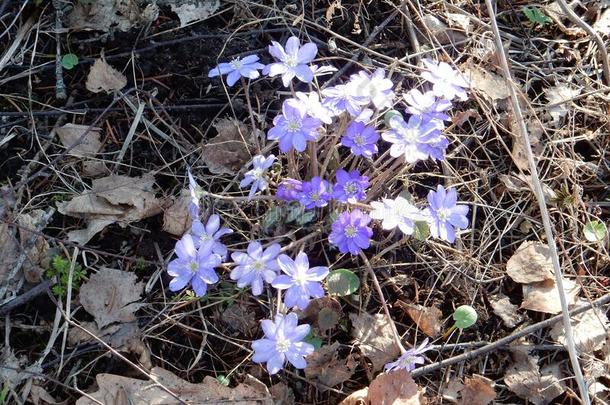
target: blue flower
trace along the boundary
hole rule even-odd
[[[468,82],[464,76],[459,71],[455,70],[448,64],[444,62],[435,62],[429,59],[424,58],[422,61],[427,71],[422,72],[421,77],[429,82],[433,83],[433,90],[434,95],[444,98],[450,101],[456,97],[464,102],[468,97],[466,89],[470,87]]]
[[[260,295],[263,291],[263,281],[269,284],[273,281],[278,274],[279,270],[279,266],[276,260],[281,248],[279,244],[273,244],[264,250],[262,246],[257,240],[249,243],[247,253],[239,252],[232,253],[231,257],[237,265],[230,273],[230,278],[237,281],[237,287],[243,288],[249,285],[252,289],[252,294],[256,296]]]
[[[355,95],[356,88],[348,83],[349,84],[342,84],[322,90],[322,93],[325,97],[322,103],[326,107],[332,111],[334,115],[339,115],[344,112],[347,112],[354,117],[360,114],[363,106],[369,103],[369,100],[364,96]]]
[[[443,185],[438,185],[436,192],[431,190],[428,195],[429,206],[425,211],[429,218],[430,232],[432,236],[454,243],[456,234],[454,229],[463,229],[467,228],[469,223],[467,216],[469,209],[468,205],[457,204],[457,193],[454,188],[444,189]]]
[[[387,363],[384,367],[384,370],[387,372],[393,371],[401,369],[411,372],[415,369],[417,364],[422,364],[425,362],[425,358],[421,355],[425,352],[431,349],[431,347],[426,347],[428,344],[428,338],[426,338],[420,346],[416,348],[410,349],[404,353],[394,362]]]
[[[272,154],[267,157],[261,155],[253,156],[252,163],[253,168],[244,174],[244,179],[239,183],[241,188],[251,185],[248,199],[251,199],[258,190],[264,191],[267,187],[268,183],[264,176],[265,172],[273,163],[276,157]]]
[[[371,217],[356,209],[350,212],[342,212],[332,225],[332,230],[329,236],[329,242],[338,247],[341,253],[349,253],[353,255],[358,255],[363,249],[367,249],[370,244],[370,239],[373,234],[372,229],[367,225],[371,222]]]
[[[173,277],[169,285],[170,291],[179,291],[190,283],[197,296],[202,296],[206,294],[208,284],[215,284],[219,279],[214,268],[222,263],[219,255],[212,253],[211,245],[207,245],[201,246],[198,251],[190,234],[186,234],[176,244],[175,251],[178,257],[169,263],[167,271],[169,275]]]
[[[200,204],[199,187],[191,172],[190,168],[187,168],[187,171],[189,182],[190,201],[188,207],[188,211],[191,217],[191,219],[195,220],[199,218]]]
[[[370,101],[374,104],[375,108],[379,110],[383,108],[391,107],[396,93],[392,92],[393,84],[391,80],[386,78],[384,70],[379,67],[373,74],[369,74],[365,71],[361,71],[350,77],[349,85],[353,87],[353,94],[364,97],[367,101],[367,105]]]
[[[403,156],[408,163],[414,163],[420,160],[425,160],[431,157],[437,160],[443,160],[448,141],[440,132],[437,122],[433,121],[423,121],[421,117],[413,114],[406,123],[401,116],[397,115],[390,118],[390,125],[391,129],[382,134],[382,138],[386,141],[392,143],[389,154],[393,157],[398,157]]]
[[[444,127],[443,121],[449,121],[450,117],[444,112],[452,108],[452,103],[449,101],[442,98],[437,98],[433,93],[429,91],[422,94],[418,89],[414,89],[402,95],[408,105],[406,109],[407,113],[421,116],[423,121],[430,121],[434,120],[439,121],[440,128]]]
[[[337,182],[334,186],[332,196],[335,199],[342,202],[348,202],[352,203],[366,199],[366,190],[369,185],[368,176],[361,176],[359,172],[355,170],[348,172],[340,168],[336,173]]]
[[[221,63],[216,67],[210,70],[207,76],[211,78],[221,75],[228,74],[227,79],[227,84],[230,88],[238,81],[240,77],[244,77],[252,79],[257,79],[260,75],[257,69],[263,69],[264,65],[258,62],[259,58],[257,55],[251,55],[241,59],[238,57],[227,63]]]
[[[316,176],[309,181],[301,183],[301,192],[299,197],[299,201],[305,209],[311,209],[317,207],[325,207],[331,199],[331,195],[329,192],[329,185],[327,181],[323,180],[320,177]]]
[[[272,283],[272,286],[278,289],[285,290],[284,302],[286,306],[290,308],[296,306],[302,310],[306,309],[311,298],[320,298],[324,296],[324,291],[320,282],[328,275],[329,271],[328,267],[321,266],[310,268],[307,254],[300,252],[294,261],[288,256],[283,254],[278,257],[278,263],[281,269],[286,274],[278,276]]]
[[[270,375],[278,373],[284,366],[286,360],[297,369],[305,369],[307,364],[304,358],[314,352],[314,346],[308,343],[303,341],[310,331],[310,325],[306,324],[298,325],[298,318],[296,314],[291,313],[287,315],[277,314],[274,320],[262,320],[261,324],[265,337],[252,342],[252,346],[254,353],[252,360],[257,363],[266,363],[266,367]]]
[[[202,222],[198,220],[193,221],[191,228],[191,231],[194,237],[194,242],[196,247],[205,246],[211,246],[212,252],[218,254],[224,259],[227,254],[227,247],[221,242],[219,240],[222,236],[233,232],[233,230],[226,228],[220,228],[220,216],[214,214],[209,217],[205,227]]]
[[[372,158],[372,156],[378,152],[377,141],[381,138],[373,126],[366,126],[363,122],[355,121],[348,126],[345,134],[340,141],[342,145],[350,148],[352,153],[356,156],[363,156],[367,158]]]
[[[297,103],[292,100],[285,100],[282,106],[282,114],[275,117],[273,121],[274,127],[269,130],[267,137],[270,140],[279,140],[279,147],[280,151],[285,153],[294,148],[299,152],[303,152],[306,148],[306,141],[316,141],[318,138],[318,130],[321,126],[320,120],[310,117],[306,114],[306,110],[302,103]]]
[[[305,43],[301,48],[299,39],[293,35],[287,40],[285,48],[277,42],[273,41],[269,48],[269,52],[273,57],[279,61],[267,65],[263,70],[263,74],[267,74],[271,77],[281,75],[284,87],[288,87],[295,76],[301,81],[307,83],[312,82],[314,74],[312,70],[308,64],[313,61],[317,53],[317,46],[312,43]]]
[[[416,221],[428,221],[428,216],[404,198],[399,196],[394,199],[383,199],[382,202],[370,202],[373,209],[370,214],[371,218],[382,221],[382,228],[385,230],[391,230],[398,227],[400,231],[407,235],[413,234]]]
[[[302,182],[298,180],[290,178],[285,178],[287,179],[282,180],[278,186],[276,192],[276,197],[285,201],[294,201],[299,199],[301,195],[302,191]]]

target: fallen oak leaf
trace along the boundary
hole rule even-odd
[[[136,282],[137,278],[135,274],[119,270],[103,268],[91,276],[88,281],[81,286],[79,293],[79,299],[84,309],[94,317],[97,325],[100,329],[115,322],[130,322],[136,320],[134,312],[145,304],[137,302],[144,290],[144,282]]]
[[[370,359],[373,365],[373,371],[381,370],[383,366],[400,355],[400,350],[394,340],[392,329],[386,316],[381,314],[377,314],[373,316],[364,312],[360,314],[350,313],[349,317],[352,323],[352,334],[354,341],[358,346],[363,354]]]
[[[150,371],[151,376],[177,395],[184,403],[227,403],[243,405],[273,405],[273,401],[268,391],[263,391],[259,383],[254,387],[246,383],[239,384],[236,388],[225,387],[214,378],[207,375],[201,384],[193,384],[182,379],[162,368],[156,367]],[[96,376],[98,390],[80,398],[76,401],[76,405],[92,405],[100,402],[110,404],[115,403],[117,396],[123,390],[129,405],[155,405],[179,403],[171,394],[157,385],[155,381],[135,379],[111,374],[101,373]]]
[[[120,72],[111,66],[103,59],[96,59],[88,74],[85,86],[90,92],[97,93],[104,91],[110,93],[116,90],[120,90],[127,85],[127,78]]]

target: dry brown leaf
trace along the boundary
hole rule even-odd
[[[520,359],[511,365],[506,372],[504,377],[504,381],[510,390],[520,397],[526,399],[536,405],[544,405],[549,403],[555,398],[563,393],[564,389],[560,383],[561,376],[553,374],[554,369],[544,373],[539,370],[537,356],[520,356]]]
[[[0,285],[3,285],[8,282],[12,283],[21,277],[22,273],[21,273],[12,280],[7,279],[15,263],[19,256],[19,244],[10,227],[5,223],[0,223]]]
[[[364,388],[356,391],[352,393],[340,402],[339,405],[368,405],[368,390],[369,392],[368,386]]]
[[[262,391],[259,384],[255,387],[243,383],[234,388],[223,386],[214,377],[206,376],[201,384],[190,383],[159,367],[151,369],[151,375],[186,403],[227,403],[243,405],[273,405],[273,401],[268,391]],[[98,404],[93,400],[108,404],[114,403],[118,395],[124,395],[129,405],[155,405],[180,403],[175,398],[150,380],[143,380],[102,373],[96,376],[98,391],[89,394],[93,399],[84,396],[78,399],[76,405],[89,405]],[[123,390],[124,394],[118,394]]]
[[[466,376],[464,385],[461,391],[461,398],[458,404],[463,405],[486,405],[493,401],[496,397],[495,384],[492,380],[480,375],[475,374],[471,378]]]
[[[136,282],[137,278],[135,274],[114,269],[102,268],[97,273],[92,275],[87,282],[81,286],[79,294],[80,301],[86,311],[94,316],[96,323],[100,329],[114,322],[130,322],[136,320],[134,312],[145,304],[137,303],[144,289],[144,282]]]
[[[173,235],[181,236],[190,228],[192,220],[188,211],[188,207],[191,199],[189,190],[182,190],[181,194],[173,203],[170,207],[164,210],[163,225],[163,231],[167,232]]]
[[[502,320],[507,327],[511,328],[515,327],[518,323],[522,322],[525,317],[517,312],[518,306],[511,303],[509,298],[502,294],[498,294],[493,296],[490,296],[489,300],[495,314],[502,319]]]
[[[574,342],[577,350],[582,353],[592,353],[602,348],[610,336],[608,331],[610,326],[608,319],[604,311],[599,308],[595,308],[578,315],[572,316],[571,321]],[[555,325],[551,330],[551,336],[557,341],[565,346],[566,345],[565,336],[565,332],[562,322]],[[576,307],[587,305],[588,301],[580,300]]]
[[[70,328],[68,335],[68,343],[73,346],[84,343],[97,341],[91,334],[107,343],[112,347],[116,349],[122,350],[127,348],[132,340],[141,341],[141,331],[136,322],[118,323],[112,324],[100,329],[95,322],[80,322],[81,328],[77,327]]]
[[[271,386],[269,390],[275,402],[275,405],[295,405],[295,396],[293,390],[284,383],[280,382]]]
[[[516,166],[523,171],[529,171],[529,167],[524,139],[521,133],[521,129],[515,115],[512,111],[512,107],[509,107],[508,121],[507,124],[510,130],[510,134],[512,138],[512,148],[511,155]],[[528,136],[534,157],[538,156],[542,153],[544,146],[541,140],[544,133],[544,129],[539,121],[536,117],[526,117],[525,121],[528,134]],[[520,101],[524,108],[528,105],[526,100],[521,97]]]
[[[103,31],[110,31],[114,30],[127,31],[137,25],[149,23],[155,20],[158,16],[158,6],[151,4],[142,9],[138,5],[136,0],[97,0],[93,1],[77,1],[72,12],[68,17],[68,25],[74,29],[89,29]]]
[[[64,147],[68,148],[75,144],[77,144],[67,154],[78,157],[90,157],[99,152],[102,146],[100,139],[102,129],[97,127],[91,127],[88,125],[81,125],[69,123],[59,128],[55,129]]]
[[[191,22],[204,20],[208,18],[217,11],[220,6],[220,0],[201,0],[179,1],[172,0],[171,5],[171,10],[178,15],[180,22],[180,27],[185,27]],[[183,3],[181,4],[175,4],[177,3]]]
[[[102,178],[93,180],[92,190],[76,196],[72,200],[56,204],[60,213],[74,217],[88,219],[88,228],[68,232],[69,240],[84,244],[88,242],[92,237],[107,226],[116,222],[123,226],[128,223],[138,221],[156,215],[162,211],[163,201],[157,199],[152,189],[154,178],[148,174],[140,177],[131,177],[112,175]]]
[[[96,178],[104,175],[108,175],[110,172],[108,168],[105,163],[106,162],[101,161],[91,160],[87,160],[82,163],[82,173],[83,177],[90,178]]]
[[[469,33],[471,28],[471,19],[468,14],[456,13],[444,13],[451,26],[456,26],[462,29],[466,35]]]
[[[480,67],[475,65],[469,65],[467,66],[462,66],[462,69],[466,78],[470,81],[472,88],[479,91],[484,97],[493,102],[510,97],[510,93],[509,82],[503,77]]]
[[[235,303],[222,310],[220,315],[222,322],[228,326],[231,330],[250,337],[257,333],[258,321],[253,310],[239,303]]]
[[[444,45],[449,44],[456,44],[465,40],[466,36],[460,32],[450,28],[436,17],[430,14],[425,14],[422,20],[425,30],[429,32],[439,43]],[[429,44],[430,40],[427,35],[421,39]]]
[[[548,101],[547,106],[547,110],[551,117],[552,118],[551,123],[557,125],[560,121],[568,112],[570,108],[571,99],[579,95],[582,91],[582,89],[577,89],[565,84],[561,84],[556,86],[545,89],[544,92]]]
[[[341,305],[336,298],[329,296],[324,296],[324,297],[313,299],[304,311],[299,315],[299,319],[304,320],[323,334],[332,329],[337,325],[338,321],[343,315]]]
[[[430,337],[435,338],[441,334],[442,313],[437,307],[426,307],[419,305],[403,303],[405,305],[400,305],[407,313],[414,323],[415,322],[421,331]]]
[[[68,403],[68,400],[63,401],[59,402],[51,395],[49,393],[45,388],[37,384],[32,384],[30,391],[30,399],[34,405],[58,405]]]
[[[558,290],[554,280],[547,280],[542,282],[523,285],[523,301],[520,308],[551,314],[559,314],[562,310]],[[563,278],[563,285],[568,305],[572,305],[576,303],[580,287],[573,281]]]
[[[357,363],[350,354],[346,359],[338,359],[339,342],[336,342],[331,345],[322,346],[307,357],[307,366],[305,369],[305,374],[308,379],[315,380],[328,387],[333,387],[346,381],[352,376],[355,370]],[[317,388],[321,392],[326,391],[326,388],[321,386]]]
[[[364,312],[360,314],[350,313],[349,317],[352,323],[352,335],[362,354],[370,359],[373,365],[373,371],[377,371],[382,369],[384,365],[398,357],[400,354],[400,350],[397,346],[393,338],[392,327],[389,323],[387,317],[381,314],[377,314],[373,316]]]
[[[119,90],[126,86],[127,80],[123,74],[111,66],[103,59],[96,59],[88,74],[85,86],[90,92],[97,93],[104,91],[110,93],[116,90]]]
[[[449,382],[445,388],[440,393],[442,394],[442,398],[447,401],[453,403],[457,403],[459,395],[464,386],[458,377],[453,377]]]
[[[202,148],[202,157],[203,161],[211,172],[215,174],[235,174],[251,159],[252,139],[252,133],[246,125],[240,121],[235,119],[222,119],[213,125],[218,132],[217,136],[213,138],[206,144]]]
[[[44,236],[41,235],[36,238],[33,245],[28,252],[28,256],[22,267],[25,278],[29,283],[39,283],[43,274],[50,265],[50,258],[48,253],[50,246]],[[18,215],[17,222],[19,225],[20,243],[23,249],[33,235],[28,229],[35,230],[43,219],[45,215],[45,211],[37,209],[28,213]]]
[[[368,400],[371,405],[414,405],[425,404],[426,402],[418,386],[413,380],[410,373],[405,370],[402,369],[388,373],[383,373],[379,375],[371,382],[368,392]]]
[[[518,248],[508,261],[506,265],[507,274],[515,281],[524,284],[552,280],[554,276],[552,271],[553,267],[549,249],[547,245],[539,242],[531,241],[524,241]]]

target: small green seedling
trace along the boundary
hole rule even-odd
[[[78,56],[72,53],[70,53],[62,56],[61,62],[64,69],[70,70],[74,68],[79,62]]]
[[[57,282],[52,288],[53,293],[58,297],[62,298],[62,297],[66,296],[70,270],[70,261],[59,255],[55,255],[52,260],[51,267],[46,273],[47,277],[51,278],[55,277],[57,278]],[[73,295],[77,292],[86,276],[86,273],[80,264],[76,263],[74,269],[72,276],[72,287]]]
[[[229,386],[230,382],[230,380],[227,376],[223,375],[218,375],[218,377],[216,378],[219,383],[224,386]]]
[[[531,7],[524,7],[523,12],[530,22],[537,24],[541,27],[551,22],[551,19],[547,16],[539,9],[533,6]]]
[[[478,316],[476,310],[472,307],[468,305],[463,305],[455,309],[453,316],[453,319],[455,322],[453,326],[447,330],[443,337],[446,338],[457,328],[461,330],[468,328],[475,324],[477,320]]]
[[[605,238],[607,231],[606,225],[603,222],[596,220],[592,221],[588,221],[584,228],[583,232],[585,239],[590,242],[601,242]]]

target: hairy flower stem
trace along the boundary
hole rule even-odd
[[[308,146],[309,150],[310,164],[310,177],[318,176],[318,164],[317,147],[316,143],[312,142],[310,142]]]
[[[391,316],[379,282],[375,274],[371,265],[366,256],[363,252],[360,252],[360,256],[364,262],[367,269],[370,274],[373,281],[373,284],[379,296],[382,307],[390,325],[395,342],[399,349],[402,355],[407,351],[403,346],[395,324]]]
[[[326,157],[321,167],[320,172],[320,177],[325,178],[326,170],[334,154],[335,148],[340,138],[341,134],[345,133],[348,124],[348,120],[345,114],[340,116],[340,122],[336,131],[332,137],[332,140],[328,144],[328,148],[326,152]]]
[[[252,130],[252,135],[257,153],[257,154],[261,155],[261,147],[258,135],[258,133],[254,116],[254,112],[251,103],[249,92],[249,82],[245,80],[245,78],[241,76],[241,80],[249,112],[251,122]]]

